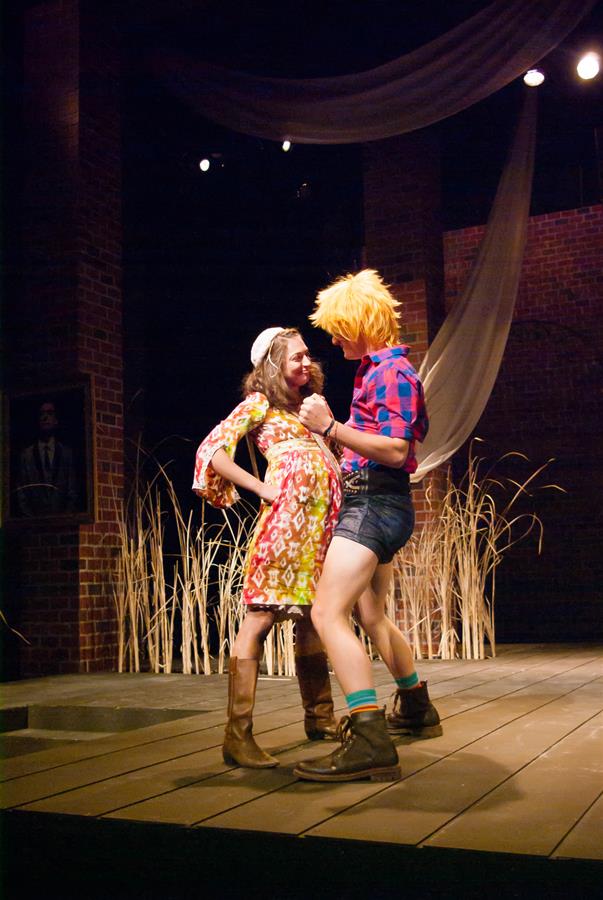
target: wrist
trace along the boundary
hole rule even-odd
[[[324,438],[328,437],[336,423],[334,417],[331,417],[331,419],[328,425],[322,433],[322,435]]]

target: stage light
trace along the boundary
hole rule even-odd
[[[210,160],[206,158],[203,158],[199,163],[199,167],[202,172],[206,172],[209,170],[210,166]]]
[[[526,85],[532,87],[536,87],[543,83],[545,77],[543,73],[538,69],[529,69],[525,74],[523,80]]]
[[[600,58],[598,54],[594,52],[588,52],[580,59],[576,67],[576,70],[580,78],[584,80],[589,80],[597,76],[600,70]]]
[[[284,140],[282,143],[282,149],[284,152],[288,152],[290,150],[291,146],[291,142],[288,140]]]

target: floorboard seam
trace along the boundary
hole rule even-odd
[[[603,790],[582,813],[550,852],[549,857],[553,857],[556,851],[572,832],[586,816],[590,811],[603,797]],[[563,859],[572,857],[557,857]]]

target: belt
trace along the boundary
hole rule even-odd
[[[343,487],[345,495],[368,494],[408,494],[410,490],[409,473],[401,469],[365,467],[357,471],[343,473]]]
[[[269,462],[285,453],[295,450],[312,451],[316,451],[321,452],[317,443],[311,438],[293,438],[278,442],[269,447],[265,453],[266,458]]]

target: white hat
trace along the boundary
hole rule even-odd
[[[250,354],[252,363],[255,368],[267,354],[273,341],[278,334],[286,330],[280,326],[267,328],[258,335],[253,343]]]

